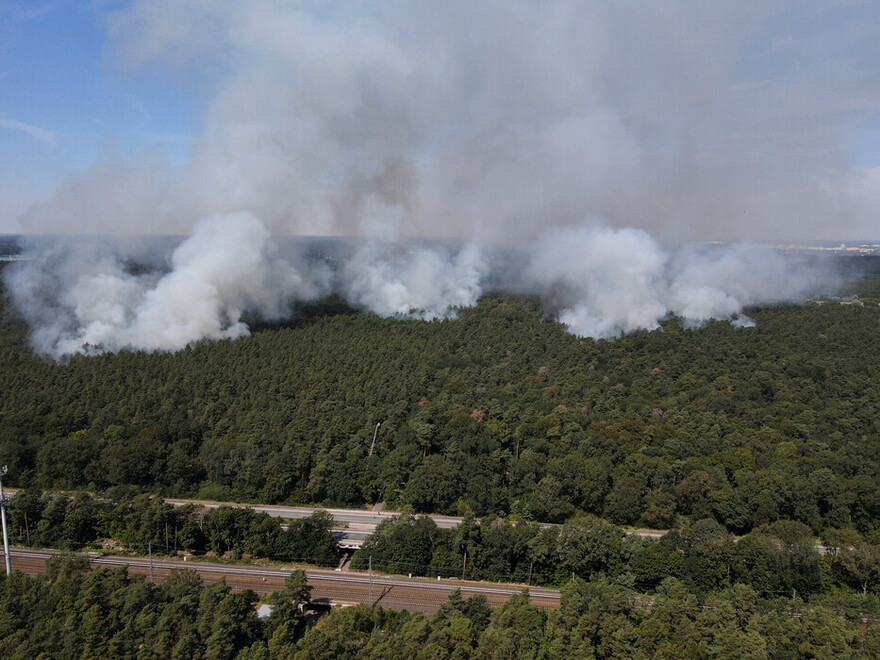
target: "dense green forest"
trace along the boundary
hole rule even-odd
[[[196,572],[175,570],[161,586],[127,573],[125,568],[89,570],[84,560],[59,558],[51,560],[46,574],[33,578],[16,571],[10,578],[0,574],[0,656],[12,660],[38,658],[134,658],[203,660],[340,659],[355,658],[622,658],[871,658],[880,655],[880,620],[856,615],[837,594],[808,604],[797,598],[762,598],[751,588],[741,585],[712,592],[701,602],[681,580],[666,578],[652,597],[644,597],[601,578],[590,582],[573,578],[563,588],[560,608],[546,613],[532,605],[525,593],[514,596],[501,608],[492,612],[481,595],[465,600],[457,592],[432,616],[361,606],[335,609],[310,627],[306,608],[311,591],[302,572],[293,572],[282,590],[265,599],[275,607],[268,618],[254,616],[258,598],[251,590],[233,594],[224,580],[203,588]]]
[[[208,554],[239,559],[243,556],[334,567],[340,561],[337,544],[331,531],[332,517],[320,510],[305,519],[290,521],[283,530],[281,519],[246,508],[222,507],[196,510],[192,505],[175,506],[148,495],[134,493],[123,487],[115,487],[99,498],[86,493],[41,492],[31,489],[16,492],[9,504],[9,532],[12,543],[17,545],[76,550],[84,548],[99,548],[112,552],[124,551],[143,554],[149,551],[156,554]]]
[[[710,517],[738,535],[782,518],[803,522],[819,535],[829,529],[852,528],[876,543],[880,517],[880,401],[877,305],[810,304],[749,310],[758,327],[737,329],[722,321],[694,330],[668,319],[661,331],[636,333],[610,342],[579,339],[543,317],[535,301],[499,294],[485,296],[475,308],[462,309],[458,319],[430,322],[381,318],[354,312],[333,301],[301,311],[289,324],[256,327],[253,336],[233,341],[205,342],[176,353],[121,352],[55,363],[31,354],[26,329],[5,303],[0,354],[0,455],[9,468],[8,485],[100,490],[130,484],[159,494],[236,500],[358,506],[382,500],[414,511],[489,514],[560,523],[578,513],[595,514],[617,524],[667,528]],[[373,456],[368,455],[375,423],[382,422]]]
[[[512,523],[499,519],[475,520],[469,516],[454,530],[439,529],[428,517],[403,516],[384,522],[353,557],[351,568],[366,570],[368,566],[387,572],[559,586],[573,577],[591,580],[602,577],[639,592],[654,593],[668,577],[683,581],[692,593],[704,596],[711,592],[743,584],[765,598],[796,594],[805,599],[841,590],[854,593],[853,606],[880,616],[880,547],[861,538],[854,530],[828,531],[823,553],[818,552],[815,539],[806,525],[793,521],[779,521],[763,526],[740,538],[734,537],[712,518],[698,521],[681,532],[674,530],[658,539],[625,534],[621,528],[591,515],[575,518],[558,527],[541,527],[533,523]]]
[[[285,621],[253,619],[254,594],[231,594],[225,584],[202,589],[190,574],[157,587],[119,571],[87,571],[77,563],[58,562],[41,578],[3,577],[0,621],[3,657],[295,657],[733,657],[875,657],[880,643],[880,422],[878,281],[863,282],[860,298],[748,310],[758,326],[740,329],[722,322],[691,330],[672,318],[660,330],[600,342],[570,336],[532,300],[493,293],[454,320],[429,322],[373,317],[330,300],[302,310],[288,324],[256,324],[249,339],[198,344],[176,354],[123,352],[56,363],[32,354],[26,329],[5,301],[0,317],[0,461],[11,469],[4,483],[26,488],[11,499],[9,513],[13,542],[71,549],[102,547],[113,551],[198,552],[333,565],[338,558],[327,515],[320,513],[283,531],[279,521],[249,510],[173,508],[156,495],[252,501],[360,506],[381,500],[405,513],[385,523],[353,558],[353,566],[396,572],[563,585],[563,608],[547,615],[520,596],[493,614],[479,601],[453,600],[433,617],[358,607],[333,612],[308,632],[297,607],[281,606]],[[458,529],[443,530],[417,512],[445,512],[466,515]],[[660,540],[626,535],[622,524],[674,529]],[[304,586],[293,584],[278,603],[302,601]],[[535,521],[565,523],[543,529]]]
[[[647,600],[604,580],[586,582],[576,578],[563,587],[561,609],[545,613],[531,605],[524,595],[515,596],[489,618],[472,604],[454,596],[434,617],[399,615],[363,608],[334,611],[304,635],[297,658],[594,658],[646,659],[651,658],[848,658],[877,656],[880,630],[876,621],[847,620],[836,602],[808,605],[788,599],[761,600],[749,587],[740,586],[712,593],[702,605],[680,581],[670,578],[663,583],[656,596]]]
[[[405,514],[385,520],[353,556],[350,568],[391,573],[560,586],[576,576],[585,579],[609,578],[616,584],[644,593],[654,593],[667,578],[680,579],[692,593],[700,595],[742,584],[766,599],[791,594],[807,600],[839,591],[848,594],[854,608],[880,617],[880,549],[851,529],[826,531],[822,553],[809,527],[796,521],[775,521],[737,539],[710,517],[657,539],[625,534],[623,529],[591,514],[571,519],[561,526],[541,526],[532,522],[467,516],[455,529],[440,529],[430,517]],[[14,494],[9,507],[10,536],[13,544],[69,550],[96,549],[112,553],[205,554],[240,559],[260,559],[334,566],[342,559],[331,530],[332,518],[321,510],[282,529],[281,520],[246,508],[195,509],[191,506],[176,507],[148,495],[133,495],[118,486],[105,496],[24,490]]]
[[[46,574],[33,578],[17,571],[10,577],[0,575],[0,658],[26,660],[37,658],[111,658],[118,660],[141,658],[179,660],[250,658],[288,658],[306,623],[301,606],[308,603],[310,591],[303,571],[295,571],[287,580],[284,588],[267,598],[274,608],[270,617],[259,620],[255,615],[256,594],[249,590],[234,594],[224,579],[204,588],[197,573],[190,570],[173,571],[163,584],[155,585],[140,576],[129,576],[125,567],[90,571],[86,560],[79,558],[54,558],[49,561]]]

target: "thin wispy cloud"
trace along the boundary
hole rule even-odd
[[[26,4],[13,4],[3,3],[3,9],[10,20],[23,22],[30,21],[37,21],[44,18],[58,9],[63,4],[59,2],[51,2],[43,4],[30,3]]]
[[[0,128],[17,131],[25,133],[34,139],[49,146],[55,146],[57,139],[56,132],[51,130],[25,123],[9,117],[5,112],[0,112]]]

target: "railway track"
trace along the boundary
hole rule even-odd
[[[452,579],[411,578],[368,573],[355,571],[344,572],[310,568],[304,568],[309,584],[313,587],[312,602],[330,605],[373,604],[391,608],[433,613],[446,601],[453,590],[459,589],[465,598],[480,594],[485,595],[491,607],[501,606],[513,595],[522,591],[527,585],[463,581]],[[87,558],[92,566],[127,566],[131,573],[151,576],[159,584],[175,569],[189,568],[197,571],[206,585],[224,579],[235,590],[251,589],[262,596],[281,589],[292,569],[227,564],[162,558],[152,560],[152,570],[149,558],[121,556],[97,556],[93,553],[77,553]],[[47,560],[62,553],[49,550],[14,548],[10,551],[14,567],[32,576],[44,572]],[[560,594],[558,590],[540,587],[529,587],[532,603],[544,609],[553,609],[559,606]]]

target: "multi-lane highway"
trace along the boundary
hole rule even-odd
[[[370,511],[358,509],[322,509],[333,517],[334,523],[332,530],[341,548],[352,550],[359,549],[367,537],[374,533],[377,526],[383,521],[400,514],[394,511]],[[248,508],[287,520],[296,520],[308,517],[320,509],[312,507],[286,506],[173,498],[165,498],[166,502],[180,506],[190,504],[206,508],[217,508],[221,506]],[[418,514],[430,516],[440,529],[451,529],[459,525],[464,518],[432,514]],[[635,529],[624,527],[624,533],[653,538],[661,538],[668,530]],[[17,492],[17,488],[4,489],[11,494]],[[549,523],[540,523],[545,527],[557,526]]]
[[[333,532],[343,549],[359,549],[366,538],[374,532],[377,525],[383,521],[400,514],[398,512],[386,511],[379,512],[350,509],[325,509],[334,519]],[[249,507],[257,511],[264,512],[270,515],[290,520],[306,518],[318,509],[306,507],[250,504],[177,499],[166,499],[170,503],[180,505],[187,504],[215,508],[222,505],[234,507]],[[430,516],[440,528],[449,529],[456,527],[464,518],[429,514],[418,514]],[[669,530],[623,528],[624,533],[657,539],[667,534]],[[824,555],[829,553],[829,548],[817,543],[816,551]],[[549,523],[538,523],[543,527],[559,527]]]
[[[359,549],[367,537],[374,533],[379,523],[400,514],[393,511],[370,511],[355,509],[323,509],[334,518],[333,532],[341,548],[350,550]],[[216,508],[220,506],[247,507],[259,512],[264,512],[271,516],[289,520],[306,518],[320,509],[309,507],[252,504],[171,498],[164,501],[180,506],[190,504],[207,508]],[[456,527],[464,518],[429,514],[418,514],[430,516],[441,529],[450,529]],[[623,528],[624,533],[657,539],[667,534],[669,530]],[[829,547],[816,543],[816,551],[825,556],[830,552]],[[553,527],[558,525],[547,523],[539,523],[543,527]],[[5,489],[13,493],[19,489]]]
[[[399,514],[395,512],[383,512],[349,509],[324,509],[334,520],[333,532],[342,548],[347,549],[357,549],[361,547],[365,539],[372,534],[381,522]],[[220,506],[249,507],[255,511],[288,520],[304,519],[316,512],[316,508],[290,506],[249,504],[180,499],[165,499],[169,503],[179,505],[192,504],[208,508],[216,508]],[[448,529],[456,527],[463,518],[433,515],[431,517],[440,528]]]
[[[332,604],[372,603],[386,607],[431,613],[436,611],[454,589],[459,588],[465,598],[483,593],[492,607],[500,606],[513,595],[524,589],[525,585],[462,581],[458,580],[396,577],[351,571],[345,572],[305,568],[309,584],[313,587],[312,598],[314,602]],[[197,571],[206,585],[225,578],[232,588],[238,590],[249,588],[262,595],[281,589],[291,569],[262,567],[169,559],[154,559],[152,563],[153,578],[158,582],[162,582],[172,569],[189,568]],[[32,575],[44,572],[46,559],[59,553],[51,551],[13,548],[11,552],[13,567]],[[103,556],[87,554],[90,564],[97,566],[129,566],[129,572],[150,575],[150,560],[138,557]],[[558,607],[561,593],[555,589],[529,587],[531,599],[536,606],[546,609]]]
[[[366,538],[373,533],[380,523],[399,514],[391,511],[371,511],[351,509],[325,509],[334,519],[333,531],[342,547],[348,549],[359,549]],[[317,509],[308,507],[250,504],[181,499],[165,499],[169,503],[179,505],[192,504],[209,508],[216,508],[220,506],[247,507],[259,512],[289,520],[301,519],[312,515]],[[450,529],[459,525],[464,518],[429,514],[440,529]],[[626,533],[655,538],[665,535],[666,530],[625,529]],[[554,525],[543,523],[548,527]]]

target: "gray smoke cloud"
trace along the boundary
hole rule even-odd
[[[830,290],[840,283],[840,278],[827,261],[809,260],[802,256],[786,255],[766,247],[745,244],[723,245],[708,245],[692,244],[683,247],[670,255],[667,267],[668,289],[667,297],[669,310],[694,327],[713,319],[730,320],[738,327],[751,327],[755,323],[741,314],[747,306],[802,300],[804,296]]]
[[[51,354],[128,347],[168,351],[198,339],[243,335],[243,309],[278,317],[287,303],[327,291],[327,276],[272,255],[270,235],[359,236],[369,240],[335,274],[335,286],[351,303],[379,314],[438,318],[477,301],[487,279],[487,255],[494,246],[515,246],[528,254],[510,286],[539,293],[574,333],[599,338],[656,326],[670,312],[696,325],[717,317],[745,325],[744,306],[797,298],[823,274],[764,249],[681,245],[692,240],[843,238],[871,231],[880,208],[879,168],[857,164],[852,145],[880,105],[880,45],[862,11],[819,3],[795,8],[785,3],[612,3],[595,1],[385,2],[135,0],[108,15],[109,61],[181,80],[204,96],[202,128],[182,165],[171,165],[156,152],[125,159],[113,153],[68,180],[52,198],[27,210],[20,221],[26,233],[189,235],[164,269],[130,276],[116,247],[55,249],[8,276],[13,297],[32,324],[38,349]],[[470,246],[461,250],[413,246],[412,237],[456,237]]]
[[[368,198],[407,212],[399,234],[528,241],[547,228],[599,216],[614,226],[643,228],[666,240],[742,240],[862,237],[873,230],[880,207],[876,184],[880,169],[856,162],[853,148],[880,107],[880,42],[871,28],[880,9],[824,3],[652,3],[638,4],[580,0],[471,2],[457,1],[324,2],[137,0],[108,17],[115,58],[133,69],[157,69],[199,80],[211,91],[206,100],[204,126],[180,179],[189,221],[208,215],[248,208],[268,222],[272,231],[322,235],[361,233],[377,206],[363,203]]]

